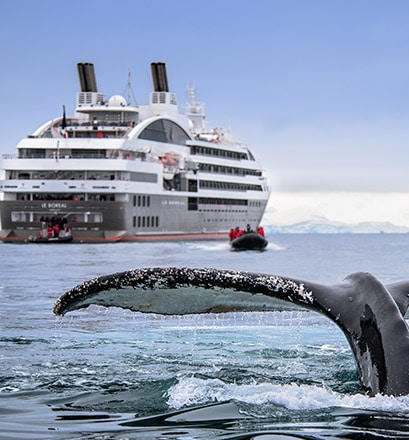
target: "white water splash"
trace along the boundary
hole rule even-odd
[[[207,242],[204,242],[186,243],[186,245],[189,249],[193,250],[212,251],[228,251],[230,250],[230,246],[228,242],[216,242],[211,241]]]
[[[286,249],[285,247],[273,242],[269,241],[267,248],[268,249],[276,251],[282,251]]]
[[[223,401],[232,399],[250,404],[259,405],[270,403],[283,406],[290,410],[313,410],[331,407],[338,407],[382,411],[387,412],[391,411],[409,413],[409,396],[396,397],[379,395],[372,397],[362,394],[347,395],[338,393],[323,387],[309,385],[285,384],[281,385],[267,383],[239,385],[235,384],[227,384],[217,379],[204,380],[190,377],[180,379],[178,384],[168,390],[168,405],[172,408],[179,409],[185,406],[203,404],[211,401]]]

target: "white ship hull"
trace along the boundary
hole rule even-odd
[[[204,133],[204,113],[201,104],[192,101],[187,116],[179,114],[174,95],[162,90],[163,84],[155,84],[149,106],[133,107],[116,96],[105,102],[96,91],[96,84],[89,92],[81,82],[82,92],[78,93],[76,114],[72,118],[61,117],[49,122],[18,144],[16,156],[3,156],[2,169],[5,177],[0,183],[1,198],[0,203],[1,223],[0,240],[7,242],[23,242],[39,233],[46,233],[44,227],[57,224],[59,229],[68,225],[74,242],[98,242],[154,240],[225,239],[230,228],[249,223],[255,226],[260,224],[269,196],[269,189],[263,171],[247,147],[223,138],[220,132]],[[95,103],[83,103],[88,99]]]

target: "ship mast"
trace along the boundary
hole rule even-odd
[[[127,99],[127,105],[131,105],[132,97],[135,103],[135,106],[137,106],[137,102],[134,94],[133,91],[131,83],[131,71],[129,67],[128,70],[128,79],[126,87],[123,93],[124,96],[126,93]]]
[[[189,102],[187,105],[187,109],[186,114],[191,124],[191,129],[193,133],[198,134],[205,131],[206,127],[205,118],[205,104],[196,100],[196,90],[194,84],[189,84],[187,87]]]

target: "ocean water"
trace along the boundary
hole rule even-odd
[[[235,269],[288,276],[325,283],[336,283],[352,272],[369,271],[386,284],[409,278],[409,234],[343,235],[276,235],[268,236],[270,244],[265,252],[230,252],[227,242],[201,242],[76,245],[0,244],[0,439],[248,439],[409,438],[409,397],[367,396],[360,387],[353,358],[344,336],[334,324],[314,312],[233,313],[229,314],[171,317],[134,313],[120,309],[93,307],[57,318],[52,313],[53,303],[64,291],[85,280],[100,275],[146,266],[179,266]]]

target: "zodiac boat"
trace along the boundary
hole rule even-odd
[[[31,243],[46,244],[63,243],[67,243],[72,242],[73,238],[72,236],[54,237],[50,237],[30,236],[27,241]]]
[[[234,239],[231,243],[231,247],[235,250],[240,250],[238,251],[247,250],[256,250],[260,251],[265,249],[268,244],[268,242],[266,238],[254,232],[249,232],[242,235]]]

